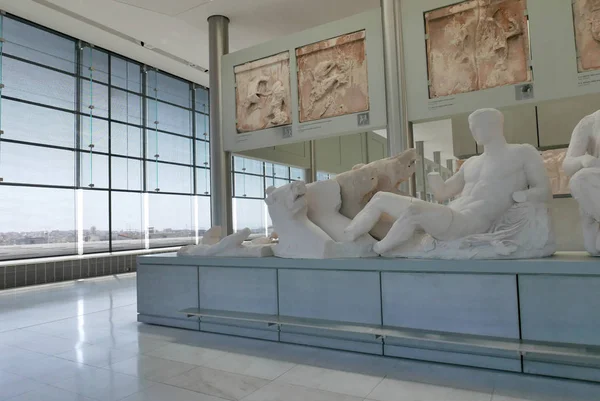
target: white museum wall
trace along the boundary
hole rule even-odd
[[[289,165],[306,169],[310,167],[310,142],[301,142],[284,145],[272,146],[264,148],[250,150],[236,153],[242,156],[266,161],[274,163]]]
[[[316,163],[318,171],[336,174],[347,171],[357,164],[362,163],[367,163],[387,157],[387,140],[380,135],[373,132],[366,132],[327,138],[316,140],[315,146],[316,154]],[[310,142],[302,142],[258,149],[235,153],[241,156],[308,169],[310,165]]]
[[[223,81],[223,115],[236,116],[236,97],[234,67],[240,65],[284,52],[289,50],[290,60],[291,98],[292,112],[291,137],[284,138],[285,127],[276,127],[258,131],[238,134],[235,118],[228,118],[223,121],[224,137],[224,146],[226,150],[236,152],[298,142],[344,134],[351,134],[385,128],[387,123],[386,114],[385,83],[383,77],[383,42],[381,20],[381,10],[377,8],[360,14],[278,39],[250,48],[231,53],[223,57],[222,71]],[[370,123],[359,127],[357,113],[303,123],[299,123],[299,100],[295,49],[299,47],[361,30],[366,30],[366,44]]]
[[[537,106],[538,112],[540,139],[540,147],[564,146],[569,144],[572,132],[581,119],[587,115],[591,114],[600,109],[600,94],[596,93],[572,98],[542,103]]]
[[[555,147],[568,147],[573,130],[580,120],[586,116],[600,109],[600,94],[590,94],[564,99],[525,105],[500,108],[505,116],[505,135],[509,143],[527,143],[544,150]],[[482,152],[481,148],[477,146],[471,135],[468,123],[469,112],[451,116],[454,154],[457,158],[461,159]]]
[[[410,100],[408,104],[408,119],[413,122],[472,112],[473,110],[484,107],[502,108],[554,100],[600,92],[600,82],[592,82],[592,78],[600,76],[600,72],[578,73],[573,17],[571,1],[559,0],[527,0],[527,6],[529,19],[533,74],[534,98],[529,100],[516,100],[516,85],[505,86],[433,99],[429,99],[424,12],[458,3],[456,0],[404,0],[402,4],[402,12],[407,96]]]

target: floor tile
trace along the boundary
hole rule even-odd
[[[492,389],[498,390],[492,401],[598,401],[598,385],[573,381],[559,381],[530,376],[517,376],[472,369],[394,359],[225,336],[137,323],[136,275],[130,275],[15,291],[0,291],[0,401],[10,398],[19,401],[121,400],[178,401],[218,401],[245,397],[244,401],[358,401],[366,398],[370,401],[490,401]],[[471,392],[441,386],[454,386],[477,391]],[[154,382],[163,380],[186,388]],[[411,382],[437,383],[433,386]]]
[[[36,361],[47,357],[47,355],[42,354],[35,352],[15,347],[10,346],[0,347],[0,370],[5,370],[9,371],[13,366],[17,366],[28,363],[32,363]]]
[[[68,360],[74,361],[79,363],[97,367],[107,367],[115,363],[129,359],[137,355],[136,351],[126,350],[119,350],[102,346],[94,345],[83,345],[76,349],[62,354],[57,355],[57,357]]]
[[[201,367],[199,367],[168,380],[167,384],[193,391],[231,400],[240,400],[267,384],[267,380],[225,372],[217,370]]]
[[[22,329],[17,329],[0,333],[0,346],[13,346],[23,342],[34,341],[40,338],[45,336],[45,334],[39,333],[34,332]]]
[[[144,354],[147,355],[194,365],[201,366],[220,357],[226,356],[226,352],[211,349],[188,345],[170,343],[153,351]]]
[[[35,390],[22,394],[9,400],[10,401],[95,401],[92,399],[82,395],[61,389],[47,385],[40,387]]]
[[[396,371],[398,363],[396,359],[356,353],[351,353],[333,350],[319,350],[313,359],[307,365],[330,369],[383,377]]]
[[[141,335],[136,339],[128,341],[122,341],[114,342],[113,348],[118,349],[126,350],[130,350],[141,354],[154,351],[169,344],[170,343],[162,341],[151,339]],[[95,345],[103,345],[101,342]]]
[[[20,342],[15,345],[20,348],[48,355],[56,355],[73,350],[78,347],[79,343],[75,340],[56,337],[47,335],[44,335],[32,340]]]
[[[142,378],[148,380],[158,382],[164,382],[171,378],[196,368],[197,366],[150,356],[146,356],[140,355],[121,362],[113,364],[109,368],[114,371]]]
[[[406,382],[389,379],[384,379],[368,396],[368,398],[377,401],[490,401],[491,397],[491,393],[481,393],[430,385],[426,384],[410,382]]]
[[[170,343],[179,341],[182,337],[187,335],[187,333],[191,333],[186,330],[167,327],[161,326],[156,326],[143,324],[139,324],[128,329],[131,331],[134,331],[140,335],[148,339]],[[194,332],[195,335],[200,333]]]
[[[243,401],[362,401],[363,397],[353,397],[348,395],[340,394],[299,386],[292,385],[287,383],[279,382],[272,382],[243,399]]]
[[[17,375],[5,372],[0,372],[0,401],[4,401],[37,389],[43,386],[43,384],[34,380]]]
[[[383,377],[365,375],[301,365],[292,369],[280,377],[277,381],[313,388],[326,391],[364,398],[372,392],[383,379]]]
[[[22,363],[14,364],[9,371],[18,375],[36,380],[46,384],[52,384],[57,381],[65,379],[77,375],[79,371],[89,367],[89,366],[56,357],[49,356],[36,360],[33,362],[25,361]]]
[[[294,367],[296,364],[276,360],[256,357],[246,355],[229,353],[205,364],[204,366],[223,371],[270,380],[274,380]]]
[[[53,386],[91,398],[102,401],[116,401],[136,393],[153,384],[154,383],[132,376],[105,369],[90,367],[90,368],[79,371],[77,375],[68,379],[54,383]]]
[[[126,398],[121,401],[225,401],[224,399],[205,394],[200,393],[162,384],[156,384]]]

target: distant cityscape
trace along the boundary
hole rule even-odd
[[[44,231],[16,232],[0,232],[0,259],[14,259],[20,256],[35,257],[56,256],[72,254],[76,251],[77,235],[76,230],[57,230]],[[153,227],[149,227],[150,248],[177,246],[196,242],[194,230],[167,228],[160,230]],[[112,231],[112,247],[114,251],[143,248],[145,236],[143,231],[128,230]],[[84,252],[108,252],[110,235],[109,230],[99,230],[95,227],[91,227],[83,231]],[[251,238],[264,236],[266,231],[264,227],[251,229],[252,233]],[[200,229],[197,236],[202,237],[207,229]],[[270,226],[269,232],[273,231]]]
[[[74,243],[77,242],[77,234],[76,230],[54,230],[52,231],[14,232],[0,233],[0,246],[24,245]],[[168,228],[160,231],[150,226],[149,231],[150,239],[178,238],[193,237],[195,231],[187,229],[174,229]],[[83,237],[83,242],[96,242],[109,241],[111,235],[108,230],[99,230],[94,227],[84,230]],[[112,241],[129,240],[143,240],[145,236],[143,231],[127,230],[121,231],[112,231]],[[199,235],[204,234],[205,230],[200,230]]]

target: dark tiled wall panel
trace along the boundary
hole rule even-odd
[[[42,263],[34,263],[25,265],[7,266],[0,266],[0,290],[35,285],[66,281],[132,272],[136,270],[136,257],[139,255],[115,255],[115,256]]]

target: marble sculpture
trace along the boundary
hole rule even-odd
[[[395,157],[379,160],[366,165],[357,165],[351,171],[338,175],[333,179],[308,184],[296,182],[277,188],[268,188],[266,201],[274,227],[279,235],[279,243],[273,248],[276,256],[287,258],[313,259],[332,258],[357,258],[377,256],[373,249],[376,240],[366,232],[351,242],[346,241],[345,229],[350,224],[351,220],[378,191],[391,191],[398,193],[398,185],[402,182],[408,180],[413,173],[417,154],[411,149]],[[393,222],[379,222],[383,237]],[[342,204],[347,207],[344,212]]]
[[[600,110],[582,119],[574,130],[563,166],[566,174],[571,177],[570,182],[570,189],[573,196],[579,203],[584,234],[585,248],[589,253],[595,256],[600,256]]]
[[[600,0],[573,0],[573,12],[575,31],[576,43],[578,54],[578,71],[581,72],[592,70],[600,69]]]
[[[375,252],[386,257],[401,257],[455,259],[480,259],[529,258],[549,256],[555,252],[555,246],[548,206],[551,196],[550,185],[541,156],[532,145],[508,145],[503,135],[504,117],[500,111],[493,109],[481,109],[470,115],[469,122],[474,139],[484,150],[483,154],[467,160],[459,172],[444,183],[439,173],[429,173],[429,183],[438,201],[442,202],[461,194],[447,206],[391,193],[378,192],[346,229],[348,239],[353,240],[370,231],[384,212],[397,219],[386,237],[374,246]]]
[[[427,46],[428,68],[430,83],[430,98],[434,98],[518,83],[530,81],[528,25],[526,14],[526,0],[470,0],[431,11],[425,14],[426,31],[428,35]]]
[[[234,68],[236,83],[236,105],[237,127],[238,133],[250,132],[279,126],[291,124],[291,103],[289,57],[289,52],[279,54],[238,66]]]
[[[250,241],[247,240],[251,234],[251,229],[247,228],[221,239],[222,235],[222,231],[221,227],[216,226],[207,231],[203,237],[199,245],[192,245],[181,248],[178,252],[179,256],[227,257],[246,257],[251,258],[273,256],[272,244],[272,240],[265,240],[261,238]]]
[[[298,69],[298,83],[300,114],[300,122],[305,122],[355,113],[369,111],[368,82],[366,52],[366,31],[360,31],[305,46],[297,49],[296,53]]]
[[[341,202],[339,186],[333,179],[308,185],[301,181],[291,183],[278,188],[272,187],[268,188],[266,202],[273,225],[279,236],[279,243],[272,248],[275,256],[284,258],[307,259],[352,258],[378,256],[372,251],[375,240],[367,235],[358,236],[354,242],[338,242],[331,237],[341,238],[347,225],[351,221],[339,213],[339,206]],[[309,219],[309,208],[311,216],[319,225]],[[312,202],[311,208],[307,205]]]
[[[415,149],[410,149],[396,156],[375,161],[366,165],[362,164],[357,165],[350,171],[340,174],[335,177],[341,189],[342,205],[340,212],[345,216],[352,219],[360,212],[377,192],[390,192],[405,195],[399,191],[398,187],[403,182],[408,181],[415,171],[417,156]],[[383,239],[395,221],[390,215],[383,214],[378,222],[369,233],[377,239]]]

